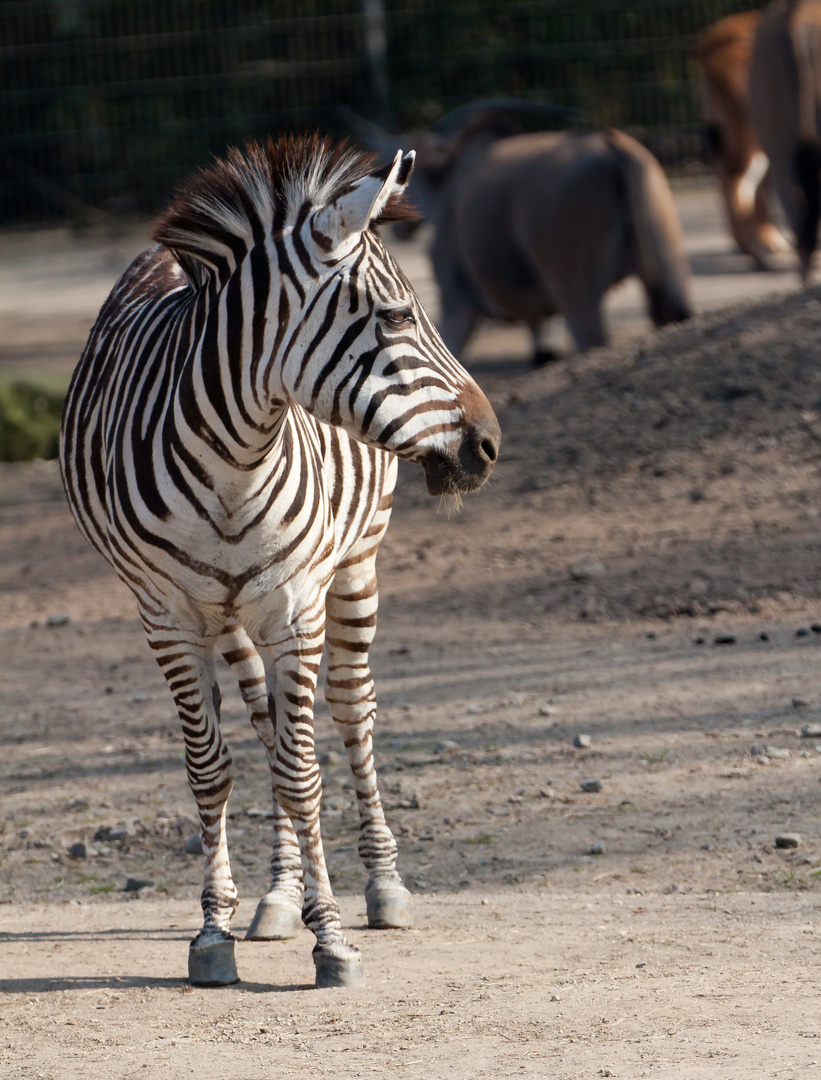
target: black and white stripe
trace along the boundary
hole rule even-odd
[[[401,198],[413,157],[398,155],[390,168],[374,172],[369,158],[313,138],[289,138],[237,152],[194,179],[158,224],[155,247],[139,257],[117,283],[97,319],[66,399],[60,460],[69,501],[81,529],[134,592],[147,637],[173,694],[183,729],[188,777],[199,808],[205,857],[202,930],[191,947],[191,977],[200,983],[231,981],[229,922],[237,904],[225,837],[225,809],[232,782],[231,756],[222,738],[213,657],[216,649],[230,662],[270,762],[276,809],[271,890],[258,911],[256,936],[279,937],[296,930],[300,914],[316,935],[317,983],[350,981],[359,969],[358,953],[343,937],[323,858],[319,825],[320,777],[313,746],[313,703],[322,648],[329,650],[328,702],[348,750],[361,812],[360,851],[369,873],[369,910],[376,925],[408,923],[408,898],[396,869],[396,847],[379,802],[370,741],[376,703],[368,661],[377,609],[375,557],[390,514],[397,455],[423,465],[431,493],[472,490],[483,482],[495,459],[499,438],[495,417],[481,391],[445,348],[407,282],[370,224],[403,213]]]

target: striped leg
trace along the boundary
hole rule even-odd
[[[412,900],[396,869],[397,844],[387,824],[379,794],[373,754],[372,732],[376,709],[375,689],[369,665],[368,651],[375,634],[378,599],[374,554],[363,561],[338,570],[326,599],[326,640],[328,648],[328,669],[326,696],[333,718],[343,737],[353,773],[360,815],[359,853],[369,874],[366,890],[368,922],[371,928],[407,928],[413,925]]]
[[[321,630],[312,636],[305,634],[275,646],[260,647],[259,651],[265,663],[276,739],[276,749],[273,771],[276,795],[282,809],[292,823],[299,845],[302,860],[304,887],[302,918],[316,938],[314,956],[317,986],[363,986],[364,980],[360,953],[343,937],[338,906],[333,896],[325,862],[320,829],[321,779],[314,746],[313,713],[317,675],[322,651],[324,634]]]
[[[291,821],[281,807],[273,791],[273,841],[270,865],[271,873],[271,888],[260,901],[245,938],[252,940],[284,940],[294,937],[300,929],[303,897],[302,866],[299,845]],[[235,624],[226,628],[218,641],[217,646],[237,677],[241,694],[249,712],[251,722],[266,751],[273,781],[276,752],[276,729],[271,713],[263,663],[255,647],[242,627]]]
[[[232,760],[219,728],[219,692],[215,681],[211,644],[167,626],[158,625],[153,616],[143,616],[149,643],[168,683],[180,717],[185,744],[185,761],[188,780],[198,808],[204,856],[204,879],[201,900],[204,919],[203,926],[189,948],[189,979],[195,985],[224,985],[238,981],[234,958],[234,939],[230,932],[230,921],[238,905],[238,894],[231,875],[226,834],[226,808],[233,781]]]

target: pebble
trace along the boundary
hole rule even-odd
[[[65,625],[70,622],[70,617],[65,614],[54,614],[47,617],[46,622],[46,626],[51,627],[57,627]]]
[[[343,759],[341,754],[338,751],[330,750],[317,755],[317,760],[320,765],[329,766],[334,766],[342,764]]]
[[[735,645],[737,640],[734,635],[726,634],[717,635],[714,640],[714,644],[719,645]]]
[[[809,703],[808,701],[800,697],[792,697],[792,708],[799,709],[808,707]]]
[[[698,645],[702,645],[705,644],[705,640],[706,640],[703,636],[699,636],[694,639],[694,644]]]
[[[187,854],[200,855],[203,853],[203,849],[201,836],[199,833],[195,833],[188,838],[185,844],[184,849]]]
[[[602,789],[602,784],[600,780],[596,779],[588,779],[580,782],[581,789],[586,792],[600,792]]]
[[[76,842],[71,844],[68,850],[68,854],[72,858],[82,859],[87,857],[87,850],[86,845],[82,842]]]
[[[808,738],[821,737],[821,724],[817,723],[812,723],[803,726],[801,730],[801,737]]]
[[[554,715],[556,711],[554,707],[549,705],[543,705],[538,708],[538,714],[541,716],[546,716],[546,717]]]
[[[754,744],[751,748],[750,752],[752,756],[756,756],[765,759],[785,759],[789,757],[790,753],[789,749],[770,746],[764,746],[760,744]]]
[[[146,879],[127,877],[125,884],[121,891],[126,892],[139,892],[141,889],[153,886],[154,882]]]
[[[147,700],[148,696],[145,692],[141,691],[136,691],[132,696],[132,703],[142,703]]]
[[[809,636],[810,631],[805,628],[800,628],[796,630],[795,635],[797,637],[802,637]]]
[[[435,753],[439,754],[443,754],[459,752],[462,748],[455,740],[444,740],[435,747]]]
[[[817,623],[813,623],[810,628],[812,632],[817,634],[821,634],[821,624]]]
[[[592,744],[592,739],[590,735],[580,733],[575,736],[573,740],[573,746],[580,748],[589,748]]]
[[[589,854],[593,856],[599,856],[605,854],[605,848],[604,844],[600,843],[594,843],[590,849]]]
[[[605,569],[603,565],[599,560],[593,559],[584,559],[572,565],[569,569],[569,574],[572,580],[582,581],[601,576],[605,573]]]
[[[769,634],[765,631],[759,632],[759,640],[767,643],[770,639]]]
[[[801,842],[801,838],[800,834],[794,833],[779,834],[775,838],[775,846],[782,849],[797,848]]]

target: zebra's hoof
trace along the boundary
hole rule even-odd
[[[403,885],[366,891],[368,927],[372,929],[406,929],[413,926],[413,906],[411,894]]]
[[[197,938],[190,943],[188,964],[190,984],[194,986],[211,987],[230,985],[239,981],[235,960],[235,941],[233,937],[227,936],[202,945]]]
[[[253,919],[245,936],[246,940],[286,940],[295,937],[301,926],[301,909],[284,897],[273,894],[268,894],[260,900]]]
[[[358,954],[348,958],[341,958],[319,951],[314,950],[313,957],[316,970],[316,977],[315,984],[316,988],[346,987],[351,988],[360,988],[365,986],[364,968],[361,958]]]

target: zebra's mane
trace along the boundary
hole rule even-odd
[[[212,166],[201,170],[177,191],[176,198],[154,228],[154,240],[170,248],[195,284],[201,284],[230,260],[243,253],[261,236],[291,225],[306,202],[319,206],[334,200],[375,169],[376,156],[314,134],[268,139],[264,144],[248,143],[243,151],[233,147]],[[381,213],[379,222],[413,219],[417,215],[401,196],[393,196]]]

